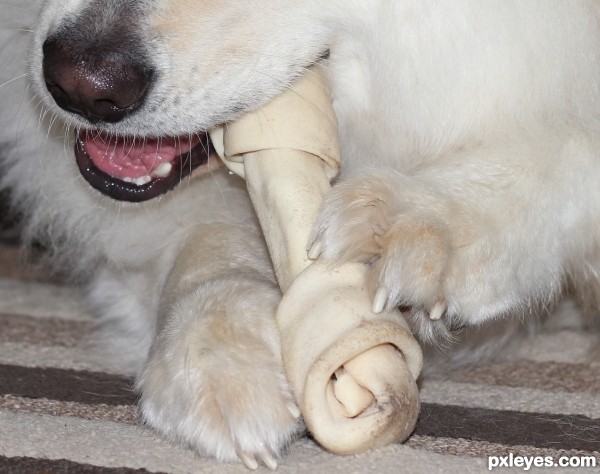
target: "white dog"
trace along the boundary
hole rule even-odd
[[[343,152],[343,174],[327,198],[313,236],[323,259],[369,261],[375,308],[402,306],[422,339],[444,338],[453,328],[532,313],[557,300],[571,285],[592,310],[597,306],[600,254],[600,2],[592,0],[327,0],[46,0],[34,30],[28,77],[35,95],[28,97],[24,78],[3,86],[2,136],[4,153],[3,187],[11,189],[14,204],[27,217],[27,236],[47,242],[57,263],[88,280],[88,300],[130,352],[145,421],[169,437],[224,460],[238,458],[255,468],[258,459],[270,466],[301,426],[282,368],[277,333],[272,316],[280,297],[243,183],[223,170],[206,151],[205,131],[266,103],[317,60],[328,66]],[[19,31],[5,28],[1,61],[11,67],[7,80],[21,75],[23,44]],[[32,0],[13,12],[13,19],[34,7]]]

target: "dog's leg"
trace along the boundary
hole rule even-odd
[[[199,452],[225,460],[240,458],[249,468],[256,468],[258,458],[271,468],[276,466],[275,458],[299,430],[298,411],[284,374],[274,312],[281,296],[273,275],[262,239],[252,231],[224,225],[203,226],[194,234],[181,252],[167,281],[160,307],[160,326],[147,363],[137,383],[140,395],[141,413],[147,423],[172,439],[191,445]]]
[[[457,324],[476,324],[487,319],[514,313],[530,312],[536,305],[550,303],[560,293],[566,271],[583,263],[582,257],[592,244],[594,228],[598,224],[600,204],[595,193],[585,192],[596,187],[600,176],[600,166],[597,161],[600,139],[581,133],[568,134],[552,131],[529,136],[516,135],[474,148],[456,151],[416,166],[410,172],[400,173],[389,169],[356,176],[341,182],[328,197],[314,233],[316,250],[322,248],[322,255],[329,260],[361,260],[371,262],[374,309],[397,305],[409,307],[422,337],[434,336]]]

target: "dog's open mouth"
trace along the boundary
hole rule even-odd
[[[78,134],[75,146],[75,155],[80,171],[89,184],[97,190],[117,200],[133,202],[142,202],[156,197],[172,189],[195,169],[209,162],[209,137],[204,133],[188,137],[150,139],[117,137],[89,131],[84,131]]]

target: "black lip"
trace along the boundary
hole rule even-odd
[[[207,134],[199,134],[200,142],[188,152],[178,156],[172,163],[173,167],[168,176],[163,178],[155,178],[148,183],[140,186],[120,180],[105,173],[94,165],[81,138],[77,137],[74,150],[77,164],[84,179],[95,189],[103,194],[116,200],[137,203],[147,201],[162,195],[175,187],[196,168],[208,162],[210,141]]]

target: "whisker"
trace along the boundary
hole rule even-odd
[[[0,88],[4,87],[20,79],[22,79],[30,75],[28,74],[30,73],[23,73],[23,74],[8,80],[1,84],[0,83]]]

